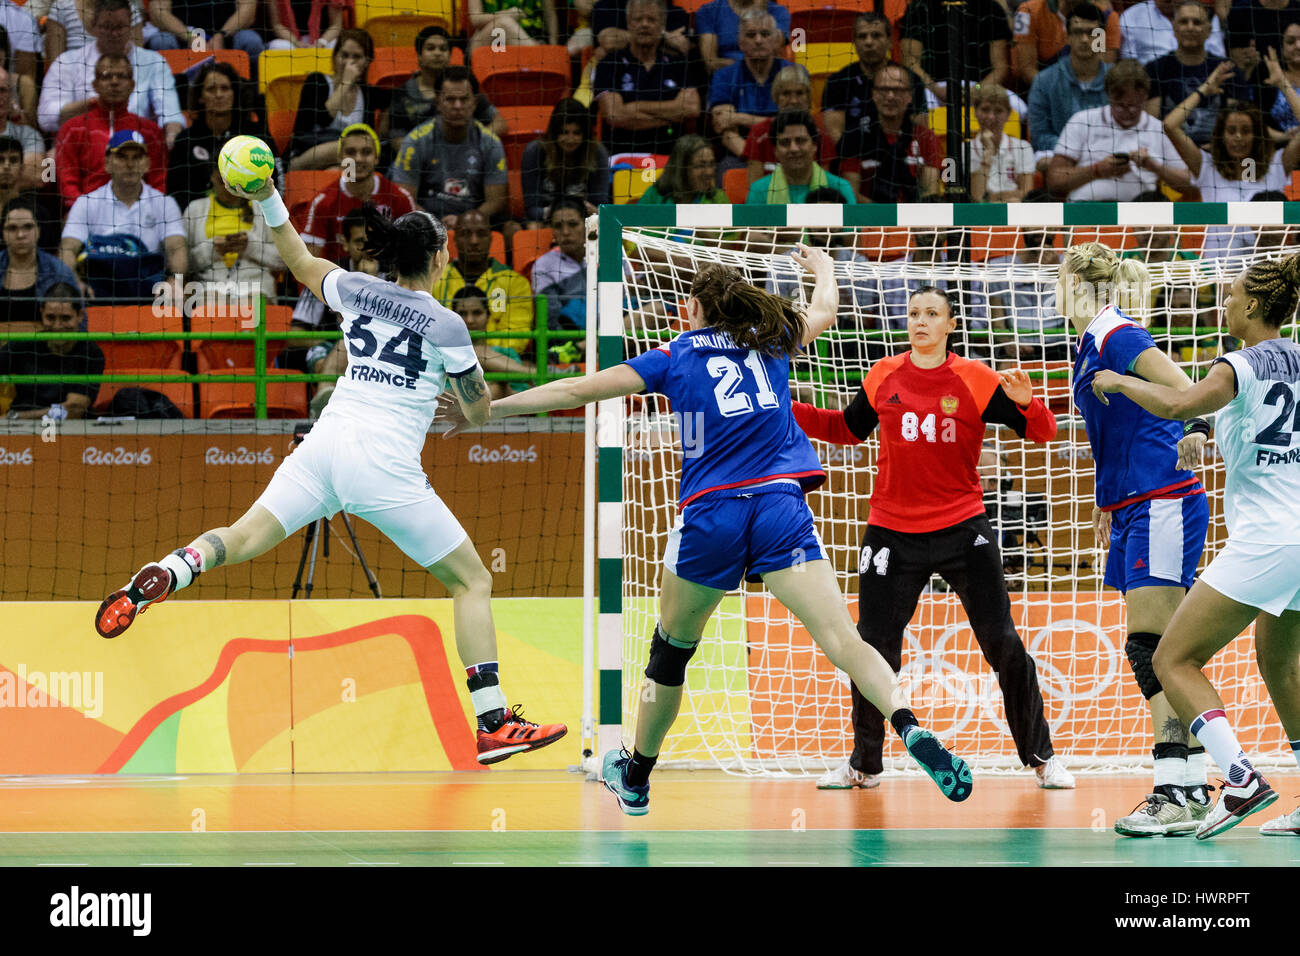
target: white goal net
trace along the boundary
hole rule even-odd
[[[1031,445],[1004,428],[989,427],[983,464],[990,518],[1000,534],[1014,620],[1037,669],[1056,751],[1077,768],[1124,768],[1150,760],[1149,716],[1124,656],[1125,618],[1121,597],[1101,584],[1106,558],[1092,531],[1093,469],[1087,437],[1070,398],[1070,335],[1055,308],[1056,266],[1064,246],[1095,239],[1145,260],[1155,281],[1131,309],[1172,359],[1195,377],[1235,342],[1226,337],[1221,308],[1228,283],[1250,262],[1291,250],[1300,232],[1285,225],[1291,206],[1255,202],[1229,208],[1139,204],[1090,208],[1093,225],[1062,225],[1082,218],[1075,207],[1043,206],[1012,210],[1020,225],[951,225],[955,207],[930,206],[865,213],[840,206],[677,207],[673,226],[640,226],[630,206],[601,219],[600,255],[620,257],[623,357],[637,354],[685,331],[681,310],[696,271],[714,261],[739,267],[750,281],[803,302],[808,291],[785,252],[800,240],[832,249],[841,292],[840,324],[792,366],[794,398],[837,409],[849,402],[872,361],[905,349],[908,292],[927,283],[954,291],[961,305],[957,331],[949,343],[954,352],[995,366],[1024,368],[1059,419],[1059,436],[1048,445]],[[815,648],[806,632],[759,586],[748,586],[725,599],[689,669],[683,712],[665,744],[661,762],[760,772],[812,773],[845,760],[852,747],[849,684]],[[676,512],[679,439],[667,400],[654,396],[629,399],[622,434],[622,723],[624,740],[632,740],[639,685],[657,615],[661,556]],[[979,652],[958,599],[935,577],[905,634],[901,676],[920,719],[978,768],[1019,767],[996,679]],[[814,442],[830,481],[808,497],[853,617],[872,610],[857,607],[859,549],[866,522],[878,444],[873,440],[852,448]],[[1254,663],[1249,633],[1225,649],[1209,667],[1249,753],[1290,762],[1286,741]],[[1212,440],[1201,476],[1209,493],[1211,522],[1202,568],[1223,545],[1222,466]],[[905,755],[892,733],[886,734],[885,767],[903,768]],[[841,225],[890,215],[921,220],[913,225]],[[1230,256],[1202,257],[1207,229]],[[1187,224],[1198,208],[1212,226]]]

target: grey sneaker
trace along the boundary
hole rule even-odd
[[[1205,819],[1212,805],[1212,799],[1210,795],[1216,788],[1207,785],[1203,785],[1195,788],[1184,788],[1187,796],[1187,806],[1193,818],[1198,824]]]
[[[1259,831],[1263,836],[1300,836],[1300,807],[1288,814],[1279,816],[1260,826]]]
[[[1198,824],[1189,807],[1178,804],[1163,794],[1153,793],[1146,796],[1145,801],[1130,814],[1116,821],[1114,829],[1119,835],[1137,837],[1162,835],[1169,836],[1189,835],[1194,832]]]
[[[846,761],[843,765],[829,771],[817,779],[816,784],[817,789],[870,789],[880,786],[880,776],[876,774],[867,774],[856,770]]]

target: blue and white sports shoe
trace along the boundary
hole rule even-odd
[[[963,801],[969,797],[973,788],[972,774],[968,765],[962,759],[951,754],[932,733],[918,726],[909,727],[904,738],[904,744],[910,755],[916,760],[949,800],[956,802]]]
[[[616,751],[610,750],[605,756],[602,763],[602,774],[604,787],[613,794],[624,813],[630,815],[645,815],[649,809],[649,783],[639,787],[628,786],[625,781],[627,769],[632,755],[625,750]]]

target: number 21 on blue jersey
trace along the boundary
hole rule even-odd
[[[719,380],[714,388],[714,394],[720,413],[726,418],[753,412],[753,399],[750,394],[738,389],[745,376],[740,364],[725,356],[712,356],[707,360],[706,367],[711,377]],[[750,349],[742,365],[752,372],[757,384],[756,398],[760,409],[774,409],[779,406],[779,399],[773,390],[761,356],[757,351]]]

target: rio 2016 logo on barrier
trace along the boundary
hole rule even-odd
[[[10,451],[4,447],[0,447],[0,466],[19,465],[29,465],[33,464],[33,455],[30,447],[19,451]]]
[[[146,446],[138,451],[129,451],[121,446],[103,452],[95,446],[87,446],[82,453],[82,463],[90,465],[152,465],[153,459],[150,448]]]
[[[231,451],[222,451],[219,447],[212,446],[207,449],[205,456],[205,465],[240,465],[271,464],[275,463],[275,454],[269,446],[257,452],[241,446]]]
[[[494,463],[503,462],[516,463],[537,461],[539,456],[534,446],[530,446],[526,449],[517,449],[507,445],[490,449],[476,444],[469,449],[468,460],[475,463]]]

